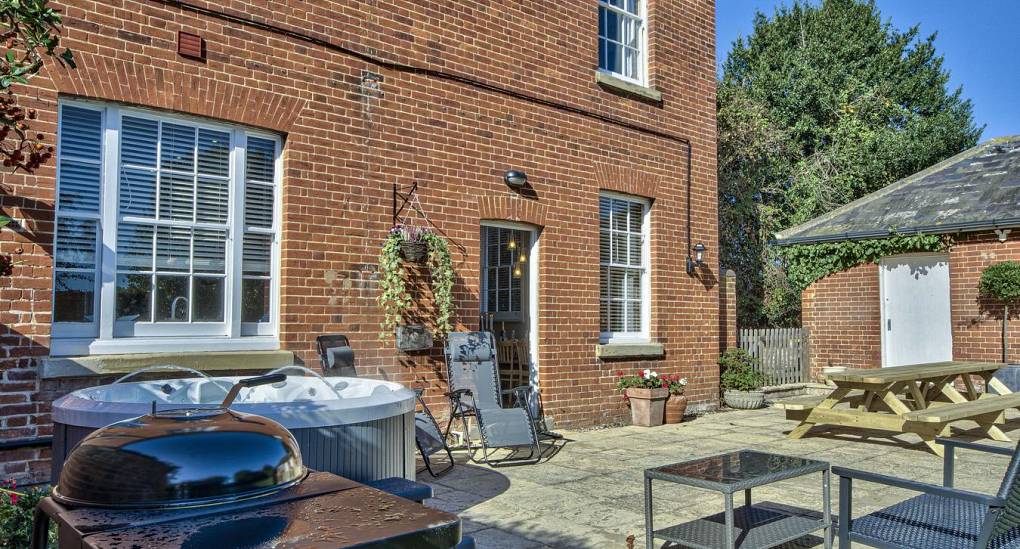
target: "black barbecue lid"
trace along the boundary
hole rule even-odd
[[[115,423],[96,431],[81,441],[64,463],[53,497],[63,505],[118,508],[165,508],[217,504],[268,494],[298,483],[306,474],[298,445],[292,434],[281,425],[267,418],[221,408],[165,411]]]

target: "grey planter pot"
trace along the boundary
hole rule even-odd
[[[994,377],[999,380],[1009,388],[1010,390],[1015,392],[1020,391],[1020,364],[1008,364],[994,374]]]
[[[726,405],[732,408],[739,409],[756,409],[764,407],[765,403],[765,393],[762,391],[749,391],[725,390],[723,396]]]

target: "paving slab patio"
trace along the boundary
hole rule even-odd
[[[636,536],[634,547],[643,548],[643,471],[648,468],[737,449],[746,448],[824,460],[830,463],[928,482],[941,483],[942,459],[930,452],[916,435],[817,427],[801,440],[787,440],[786,435],[796,424],[786,420],[780,409],[712,413],[677,424],[648,428],[630,426],[587,431],[558,431],[565,437],[546,452],[551,456],[535,465],[492,468],[467,462],[465,452],[454,453],[459,463],[450,473],[435,480],[423,473],[418,479],[432,484],[436,495],[427,505],[461,515],[465,531],[474,537],[480,548],[626,548],[628,535]],[[655,499],[656,525],[688,521],[722,511],[722,495],[666,483],[656,484]],[[957,487],[993,494],[1008,461],[1005,457],[962,451],[957,466]],[[812,475],[753,490],[756,501],[770,501],[821,510],[820,476]],[[910,492],[860,483],[855,484],[855,515],[864,514],[906,498]],[[1012,444],[981,439],[976,424],[961,422],[953,435],[1006,447]],[[1020,413],[1010,410],[1003,430],[1014,440],[1020,439]],[[822,547],[819,536],[808,536],[786,547]],[[833,516],[838,510],[838,490],[834,477],[832,495]]]

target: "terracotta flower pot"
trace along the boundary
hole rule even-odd
[[[687,406],[687,398],[683,395],[670,394],[665,404],[665,415],[664,422],[667,424],[676,424],[682,422]]]
[[[658,426],[662,424],[664,417],[664,408],[668,393],[668,389],[658,388],[651,389],[641,388],[628,388],[626,392],[630,405],[633,425],[649,427]]]
[[[428,246],[423,242],[410,242],[404,241],[400,243],[400,254],[406,261],[420,263],[424,261],[428,253]]]

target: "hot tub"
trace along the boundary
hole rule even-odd
[[[267,417],[280,423],[293,433],[300,446],[304,462],[310,468],[334,473],[361,482],[391,477],[415,479],[414,441],[414,392],[399,384],[362,378],[289,376],[285,382],[242,390],[230,409]],[[240,377],[203,377],[136,382],[122,382],[79,390],[54,401],[52,414],[54,429],[52,480],[56,483],[64,459],[79,441],[93,431],[114,422],[150,413],[154,402],[159,410],[216,405],[221,402],[226,392]]]

